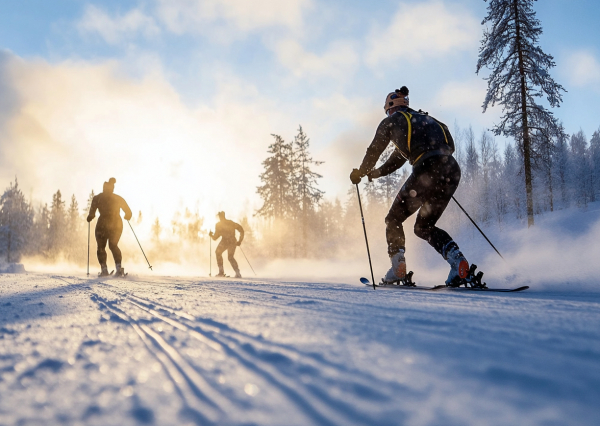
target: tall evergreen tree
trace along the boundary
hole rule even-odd
[[[292,194],[292,179],[293,163],[291,159],[292,153],[292,145],[285,142],[283,138],[278,135],[272,135],[276,141],[269,146],[268,153],[272,155],[263,161],[264,171],[259,177],[263,184],[257,188],[257,192],[263,201],[263,205],[255,214],[269,218],[282,219],[288,217],[293,211],[295,206]]]
[[[489,0],[488,13],[481,24],[489,25],[484,31],[476,70],[477,74],[484,67],[491,69],[491,75],[487,78],[488,90],[483,105],[484,112],[491,106],[498,104],[502,106],[503,112],[500,123],[493,128],[494,134],[501,134],[515,138],[523,154],[527,207],[528,226],[534,225],[534,218],[531,156],[532,152],[531,135],[532,130],[556,126],[557,122],[551,112],[535,101],[544,95],[551,107],[559,107],[564,89],[550,77],[549,69],[555,66],[552,55],[545,54],[538,45],[539,37],[542,33],[541,23],[536,17],[532,7],[534,0]]]
[[[582,130],[572,135],[570,141],[570,165],[572,173],[571,176],[572,181],[571,183],[576,203],[581,207],[586,207],[591,200],[591,196],[592,189],[590,176],[591,176],[587,145],[587,139],[583,131]]]
[[[0,252],[6,256],[7,263],[19,261],[21,256],[26,248],[30,230],[33,225],[33,210],[26,200],[18,185],[16,177],[14,183],[11,182],[9,186],[0,198]]]
[[[309,153],[310,140],[304,132],[301,126],[299,126],[298,133],[295,137],[292,149],[293,167],[291,179],[293,183],[293,189],[299,210],[301,223],[303,247],[303,254],[306,255],[307,239],[307,231],[309,218],[314,212],[324,193],[317,186],[317,180],[323,176],[312,170],[312,166],[317,166],[324,163],[321,161],[315,161]]]
[[[600,128],[594,132],[590,141],[590,148],[589,146],[590,155],[592,178],[592,191],[593,201],[599,200],[600,196]]]

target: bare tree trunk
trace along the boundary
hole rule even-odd
[[[519,59],[519,68],[521,84],[521,99],[522,121],[523,145],[525,179],[528,225],[529,227],[534,225],[534,213],[533,204],[532,183],[531,160],[530,156],[531,146],[528,124],[528,120],[526,98],[526,87],[520,31],[520,27],[518,9],[518,0],[513,0],[515,15],[516,41]]]

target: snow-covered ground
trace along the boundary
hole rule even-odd
[[[189,424],[332,425],[596,425],[600,415],[600,292],[531,291],[509,294],[468,294],[372,290],[360,284],[146,277],[122,279],[88,279],[84,276],[28,275],[1,275],[0,352],[0,424],[181,425]]]
[[[598,261],[600,233],[600,207],[598,203],[587,210],[569,210],[539,217],[535,228],[528,230],[518,223],[486,229],[508,261],[504,264],[479,236],[464,232],[456,237],[467,256],[487,271],[488,286],[532,286],[522,293],[469,293],[372,290],[350,277],[360,270],[369,275],[366,260],[349,265],[337,282],[315,279],[308,262],[305,273],[313,279],[224,279],[132,275],[126,279],[90,279],[85,276],[50,273],[0,274],[0,425],[122,425],[145,424],[168,425],[546,425],[598,425],[600,417],[600,272]],[[420,285],[440,284],[448,269],[431,249],[410,238],[408,256]],[[385,264],[377,253],[376,266],[379,271]],[[373,252],[382,251],[379,242]]]

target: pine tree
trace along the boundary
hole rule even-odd
[[[480,218],[484,222],[490,219],[492,206],[491,203],[492,187],[491,189],[493,174],[493,158],[495,154],[496,147],[495,142],[487,131],[483,131],[479,143],[480,162],[482,179],[479,194]]]
[[[525,198],[523,180],[519,177],[522,173],[522,163],[519,157],[519,153],[510,143],[506,145],[504,156],[504,163],[503,180],[506,186],[504,193],[505,193],[509,204],[516,218],[521,218],[525,212],[524,209],[524,196]]]
[[[532,130],[556,126],[557,122],[552,113],[536,102],[536,98],[545,97],[551,107],[557,107],[562,101],[561,93],[565,89],[550,77],[549,69],[555,66],[553,57],[543,52],[537,43],[542,32],[540,22],[536,17],[532,7],[534,0],[489,0],[488,13],[481,24],[490,24],[484,31],[476,70],[477,74],[484,67],[491,69],[491,75],[487,78],[488,90],[483,105],[484,112],[491,106],[498,104],[502,106],[503,112],[500,123],[493,128],[494,134],[501,134],[515,138],[523,155],[527,208],[528,226],[534,225],[534,217],[531,157],[532,153],[531,134]]]
[[[12,181],[9,186],[0,198],[0,253],[6,256],[7,263],[18,262],[26,247],[30,231],[33,225],[33,210],[27,202],[22,192],[18,186],[18,182],[16,178],[13,185]]]
[[[269,218],[282,219],[289,216],[293,212],[294,206],[294,199],[290,196],[292,193],[292,162],[291,160],[292,148],[291,144],[286,143],[279,135],[271,135],[275,138],[275,142],[269,146],[268,153],[272,155],[263,161],[264,171],[260,176],[263,185],[257,188],[257,192],[263,200],[263,205],[255,214]]]
[[[298,203],[297,192],[294,188],[294,172],[293,143],[286,143],[283,138],[278,135],[272,135],[276,141],[269,146],[268,153],[272,155],[263,161],[264,171],[259,177],[263,184],[256,189],[263,201],[263,206],[257,210],[256,215],[264,217],[271,225],[271,229],[277,242],[273,247],[275,254],[282,255],[284,250],[284,241],[290,240],[289,234],[290,229],[295,230],[292,223],[295,214],[298,210]],[[292,238],[291,244],[295,253],[297,245],[296,238]],[[290,222],[290,227],[285,226]]]
[[[480,170],[479,169],[479,155],[475,143],[475,136],[472,128],[470,125],[469,128],[465,133],[466,142],[465,157],[465,169],[463,173],[465,183],[474,190],[477,182]]]
[[[67,221],[65,207],[65,203],[62,199],[62,195],[59,189],[53,196],[49,216],[48,241],[48,251],[51,257],[56,257],[59,252],[63,250],[66,239]]]
[[[591,164],[592,180],[592,201],[597,201],[600,197],[600,128],[594,132],[590,141],[590,148],[589,146]]]
[[[323,176],[313,171],[311,167],[323,164],[323,161],[315,161],[309,153],[310,140],[304,132],[301,126],[299,126],[298,133],[295,137],[293,144],[291,179],[293,186],[293,196],[297,201],[296,205],[299,209],[299,218],[301,221],[303,254],[306,256],[307,239],[307,231],[309,218],[314,212],[324,194],[317,186],[317,180]]]
[[[592,191],[590,176],[590,165],[588,160],[587,141],[585,133],[582,130],[572,135],[570,141],[570,166],[572,171],[571,182],[575,200],[578,206],[585,208],[590,201],[590,195]]]

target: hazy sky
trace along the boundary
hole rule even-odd
[[[328,197],[345,196],[350,168],[358,166],[380,120],[384,117],[382,105],[387,92],[406,84],[411,90],[411,106],[426,110],[451,127],[472,125],[477,134],[498,120],[498,111],[480,112],[487,84],[474,73],[486,7],[485,1],[435,1],[199,0],[95,1],[64,0],[0,0],[0,182],[4,187],[17,175],[26,194],[36,200],[50,201],[52,192],[60,188],[67,197],[74,193],[83,205],[90,189],[101,190],[102,182],[113,176],[117,178],[116,192],[126,197],[134,211],[142,210],[146,217],[170,220],[174,211],[187,206],[210,218],[219,209],[227,209],[232,217],[259,207],[255,191],[272,132],[291,140],[300,124],[311,139],[314,158],[324,161],[321,184]],[[567,89],[562,107],[555,111],[570,133],[583,129],[589,138],[600,126],[600,30],[597,22],[600,6],[597,0],[541,0],[534,5],[545,31],[540,46],[556,60],[552,76]]]

